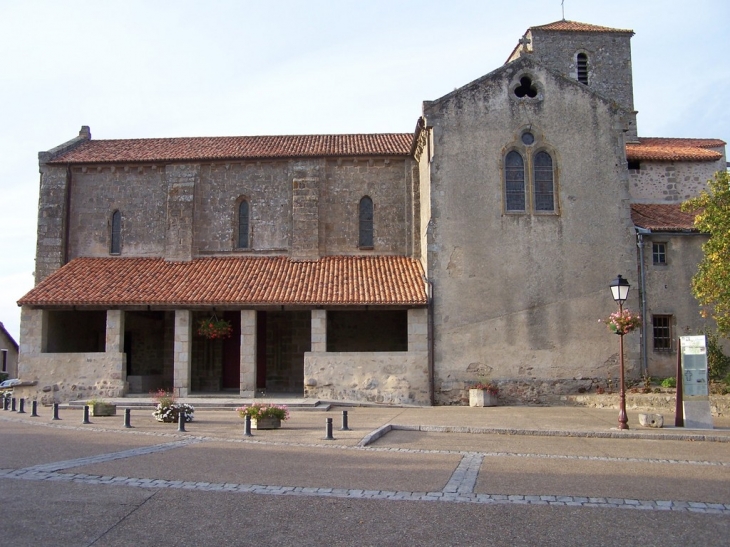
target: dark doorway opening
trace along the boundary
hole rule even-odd
[[[258,311],[257,316],[257,365],[256,384],[257,390],[280,393],[303,394],[304,360],[304,353],[311,350],[311,311],[293,311],[271,312]]]

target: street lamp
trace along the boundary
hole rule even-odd
[[[618,429],[629,429],[626,410],[624,372],[624,351],[623,342],[624,332],[618,332],[620,337],[619,346],[620,370],[620,409],[618,421],[619,422]],[[619,274],[616,279],[610,283],[610,287],[613,298],[619,305],[619,313],[623,313],[623,304],[627,299],[630,287],[630,283]]]

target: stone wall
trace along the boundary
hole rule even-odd
[[[435,390],[438,403],[459,403],[466,384],[483,377],[535,384],[585,377],[604,377],[616,361],[618,342],[598,320],[616,310],[607,284],[620,272],[636,287],[636,251],[630,214],[628,184],[619,111],[614,104],[590,92],[584,85],[557,77],[525,57],[432,103],[425,103],[424,112],[428,125],[433,127],[434,153],[431,175],[431,215],[428,236],[428,277],[434,284],[435,364]],[[528,129],[542,148],[550,151],[554,161],[556,212],[549,214],[530,212],[509,215],[503,211],[503,157]],[[528,75],[539,90],[536,98],[518,98],[512,91]],[[638,375],[638,340],[627,340],[627,369]],[[628,304],[636,309],[636,290]]]
[[[725,166],[725,157],[715,162],[658,162],[640,161],[640,169],[629,169],[630,189],[632,202],[641,203],[680,203],[698,194],[707,188],[707,181],[712,178],[717,171],[724,170]]]
[[[428,352],[330,353],[321,353],[307,352],[304,357],[304,393],[306,397],[328,400],[337,400],[371,402],[397,404],[429,404],[428,365]]]

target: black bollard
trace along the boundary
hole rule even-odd
[[[9,408],[9,399],[3,393],[2,398],[2,406],[4,411],[7,411]]]
[[[58,403],[54,403],[53,406],[53,415],[52,420],[60,420],[59,415],[59,405]]]
[[[253,436],[251,432],[251,417],[247,415],[246,415],[244,419],[244,435],[245,437],[249,437]]]
[[[350,431],[350,429],[348,426],[348,411],[344,410],[342,412],[342,427],[339,429],[342,431]]]
[[[37,401],[35,400],[34,399],[31,403],[31,417],[39,417],[38,413],[37,412]]]
[[[13,397],[11,399],[11,411],[15,412],[16,410],[16,399],[17,398]]]
[[[326,418],[326,435],[325,440],[335,440],[332,433],[333,431],[333,422],[332,418]]]
[[[91,422],[89,419],[89,411],[90,407],[86,404],[84,407],[82,424],[91,424]]]
[[[25,413],[25,409],[24,408],[25,404],[25,400],[24,398],[20,398],[19,401],[19,406],[18,413]]]
[[[124,412],[124,427],[127,428],[132,428],[131,423],[131,409],[127,408]]]
[[[178,432],[184,432],[186,431],[185,426],[185,415],[183,412],[179,412],[178,417]]]

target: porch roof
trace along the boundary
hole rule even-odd
[[[18,301],[19,305],[40,307],[71,306],[168,306],[297,305],[425,305],[427,301],[423,270],[420,261],[402,256],[330,256],[311,261],[296,261],[284,256],[270,257],[211,257],[182,262],[167,261],[161,258],[131,258],[111,257],[74,259],[44,280]]]
[[[681,204],[644,204],[636,203],[631,205],[631,214],[632,220],[635,226],[653,231],[668,232],[698,232],[694,225],[695,214],[681,211]]]

